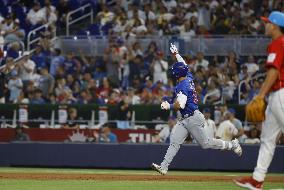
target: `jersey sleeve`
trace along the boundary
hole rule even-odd
[[[281,70],[280,69],[284,61],[284,45],[275,46],[277,45],[273,46],[272,45],[269,49],[269,53],[267,58],[266,67],[273,67],[277,69],[277,70]]]
[[[179,103],[180,107],[180,108],[184,109],[187,101],[187,97],[181,90],[177,95],[177,102]]]
[[[180,54],[176,54],[175,56],[178,62],[181,62],[185,64],[186,66],[186,62],[185,61]]]

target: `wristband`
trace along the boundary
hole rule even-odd
[[[170,104],[170,110],[173,110],[174,106],[173,104]]]

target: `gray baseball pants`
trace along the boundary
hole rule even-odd
[[[197,109],[194,113],[194,115],[184,119],[178,121],[176,125],[174,127],[171,134],[170,139],[170,146],[169,146],[166,154],[162,163],[161,162],[161,167],[166,170],[167,170],[174,157],[180,149],[180,146],[185,140],[190,133],[197,142],[203,149],[229,149],[229,143],[231,142],[220,140],[222,139],[209,138],[206,133],[204,129],[204,125],[205,121],[204,115],[199,111]]]

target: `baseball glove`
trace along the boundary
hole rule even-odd
[[[246,105],[246,117],[247,121],[252,122],[260,122],[264,121],[265,118],[265,114],[266,104],[263,98],[256,96],[253,100]]]

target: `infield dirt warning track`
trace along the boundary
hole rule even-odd
[[[6,172],[4,173],[0,173],[0,179],[22,179],[45,180],[89,180],[122,181],[184,181],[182,182],[189,181],[231,181],[238,177],[230,176],[202,176],[192,175],[187,176],[173,175],[168,175],[164,176],[156,174],[143,175],[139,174],[140,175],[114,174],[69,174],[47,173],[22,173]],[[284,176],[268,176],[266,179],[267,182],[284,182]]]

